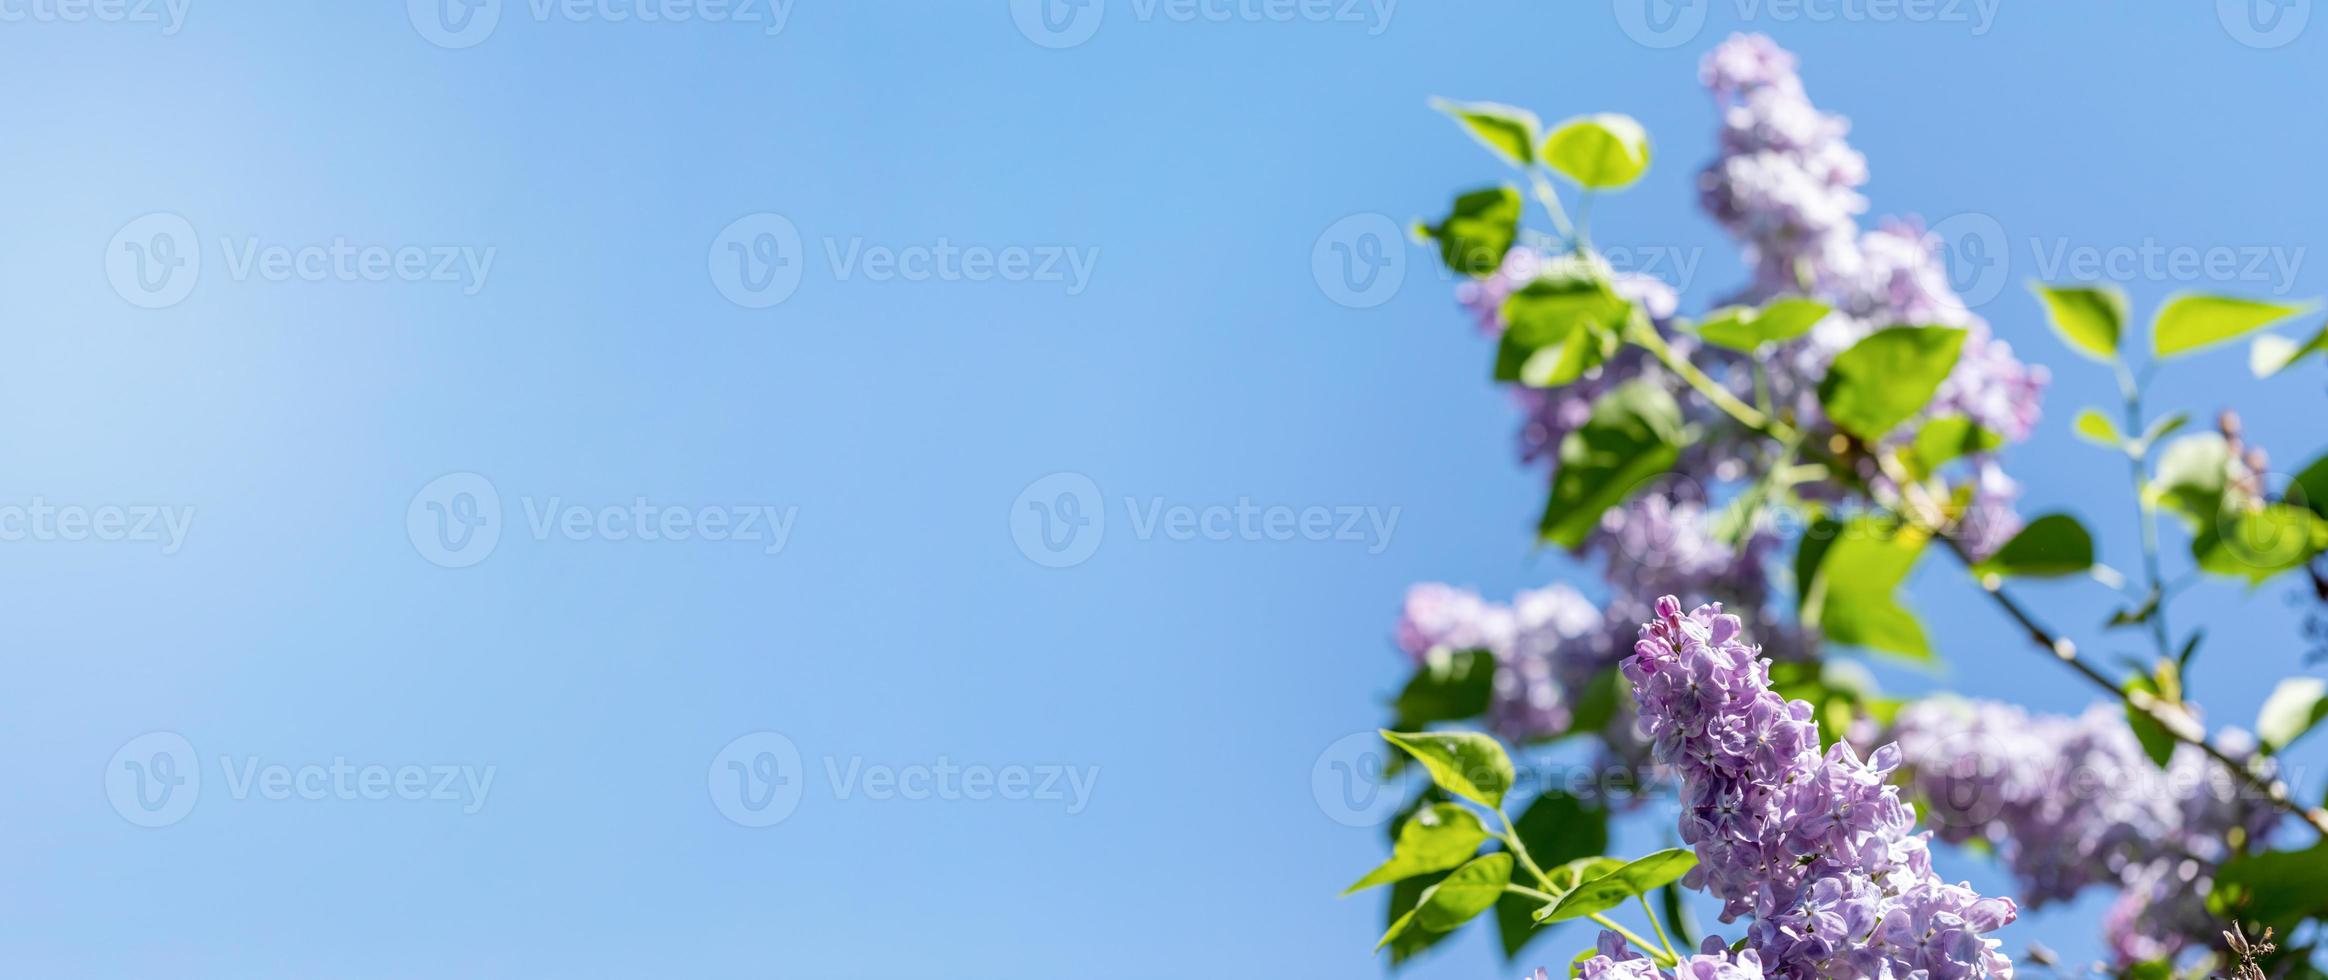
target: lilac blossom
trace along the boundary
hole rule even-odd
[[[1934,697],[1903,708],[1892,733],[1903,748],[1914,794],[1925,800],[1943,840],[1987,842],[2014,875],[2030,908],[2068,900],[2094,884],[2123,888],[2104,920],[2105,936],[2121,964],[2172,957],[2193,942],[2204,943],[2219,927],[2204,908],[2214,869],[2233,853],[2229,841],[2261,842],[2280,815],[2195,746],[2179,745],[2164,771],[2152,763],[2114,705],[2097,705],[2075,718],[2032,713],[2008,704]],[[2235,755],[2252,756],[2253,743],[2234,729],[2219,739]]]
[[[1731,954],[1726,943],[1718,937],[1709,936],[1703,941],[1700,954],[1684,957],[1672,970],[1660,970],[1649,956],[1630,949],[1624,937],[1603,931],[1596,945],[1596,954],[1579,965],[1581,980],[1737,980],[1762,980],[1765,976],[1759,953],[1750,948]],[[1548,980],[1546,972],[1539,968],[1535,980]]]
[[[2010,977],[2013,965],[1988,934],[2015,920],[2018,909],[2010,899],[1983,897],[1966,885],[1944,883],[1932,873],[1926,835],[1913,833],[1915,811],[1887,781],[1902,759],[1899,747],[1886,744],[1863,762],[1846,741],[1822,754],[1810,704],[1774,694],[1760,650],[1745,643],[1739,619],[1710,604],[1684,614],[1677,598],[1661,597],[1631,656],[1622,663],[1659,761],[1674,767],[1684,785],[1681,835],[1700,859],[1684,882],[1722,899],[1724,921],[1753,917],[1747,937],[1763,968],[1776,977]]]
[[[1562,584],[1519,593],[1509,605],[1486,601],[1473,592],[1435,583],[1412,586],[1395,635],[1398,646],[1420,665],[1434,649],[1454,650],[1484,649],[1496,659],[1488,721],[1496,733],[1518,743],[1567,733],[1572,719],[1571,692],[1580,690],[1609,659],[1609,645],[1600,611],[1574,589]]]

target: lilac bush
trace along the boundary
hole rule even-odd
[[[2190,573],[2255,583],[2328,561],[2328,459],[2278,488],[2228,412],[2212,434],[2178,435],[2184,414],[2152,418],[2142,402],[2155,363],[2273,323],[2301,306],[2194,294],[2171,300],[2150,326],[2151,365],[2127,365],[2125,298],[2106,286],[2034,287],[2062,342],[2118,374],[2122,410],[2080,412],[2075,431],[2130,464],[2143,559],[2134,576],[2097,562],[2092,534],[2068,513],[2023,518],[2006,454],[2035,431],[2050,374],[2016,354],[1953,288],[1937,236],[1913,218],[1864,225],[1868,161],[1849,144],[1850,123],[1812,103],[1793,55],[1757,34],[1716,46],[1699,69],[1718,111],[1717,157],[1696,173],[1700,206],[1741,248],[1748,279],[1714,310],[1688,315],[1669,284],[1611,270],[1550,177],[1595,194],[1628,186],[1652,165],[1647,134],[1621,115],[1576,116],[1548,129],[1531,113],[1492,103],[1440,104],[1522,179],[1462,194],[1444,220],[1417,226],[1462,280],[1456,293],[1521,411],[1517,457],[1548,484],[1538,537],[1594,574],[1495,601],[1443,584],[1411,588],[1394,638],[1416,669],[1383,736],[1416,760],[1435,786],[1398,829],[1392,858],[1354,888],[1399,881],[1382,944],[1397,963],[1493,907],[1508,956],[1557,923],[1588,917],[1601,931],[1571,971],[1585,978],[2011,977],[2005,941],[2019,913],[2114,890],[2101,930],[2118,977],[2157,980],[2237,962],[2245,976],[2301,969],[2313,943],[2214,953],[2211,936],[2240,915],[2281,930],[2328,918],[2328,904],[2267,891],[2328,879],[2328,850],[2271,850],[2296,818],[2328,840],[2328,810],[2298,803],[2275,755],[2328,715],[2328,684],[2293,678],[2275,692],[2254,730],[2209,732],[2181,685],[2202,638],[2169,629],[2159,526],[2188,531]],[[1866,652],[1934,662],[1942,648],[1900,596],[1926,552],[1946,553],[2031,648],[2113,699],[2073,718],[1992,702],[1886,697],[1853,658]],[[1679,847],[1628,860],[1590,853],[1614,821],[1654,802],[1546,788],[1507,816],[1515,775],[1505,744],[1532,750],[1564,738],[1672,793]],[[2015,580],[2071,576],[2123,590],[2123,606],[2102,627],[2147,632],[2151,654],[2098,665],[2006,588]],[[1934,871],[1932,840],[1995,856],[2015,894],[1986,895]],[[2253,359],[2259,376],[2328,347],[2327,331],[2308,344],[2266,336]],[[1689,935],[1681,890],[1704,892],[1736,941]],[[1552,234],[1523,234],[1528,205],[1541,207]],[[1616,919],[1635,900],[1654,940]]]

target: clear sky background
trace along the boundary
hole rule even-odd
[[[2134,268],[2126,287],[2144,312],[2175,288],[2328,296],[2328,255],[2317,254],[2328,24],[2263,36],[2203,4],[2026,3],[1806,9],[1715,0],[1695,33],[1628,35],[1609,3],[1403,3],[1347,21],[1274,21],[1255,3],[1214,22],[1127,0],[1059,35],[1023,30],[1005,2],[801,4],[776,22],[612,22],[507,0],[492,25],[449,34],[428,5],[190,3],[175,25],[0,4],[0,144],[0,273],[8,356],[0,359],[0,507],[119,508],[125,527],[28,534],[0,545],[14,628],[0,701],[0,972],[28,976],[1376,976],[1381,896],[1333,897],[1384,852],[1380,832],[1334,821],[1312,796],[1311,769],[1339,737],[1373,728],[1405,670],[1387,635],[1408,582],[1449,579],[1498,595],[1576,574],[1528,542],[1542,481],[1512,461],[1513,413],[1427,253],[1398,251],[1404,281],[1373,307],[1344,307],[1312,272],[1321,234],[1349,215],[1428,216],[1500,167],[1424,105],[1433,94],[1641,118],[1659,153],[1642,184],[1597,206],[1598,240],[1662,257],[1692,309],[1737,285],[1736,253],[1693,203],[1715,124],[1696,59],[1741,22],[1799,51],[1816,101],[1853,118],[1877,213],[1982,214],[2008,248],[1985,314],[2019,351],[2056,369],[2040,435],[2010,456],[2034,512],[2066,508],[2100,531],[2105,561],[2136,564],[2123,466],[2068,434],[2075,408],[2111,397],[2110,380],[2050,338],[2020,281],[2059,272],[2055,255],[2182,247],[2239,253],[2231,279]],[[1947,688],[2071,712],[2092,700],[1937,562],[1914,585],[1948,670],[1882,672],[1897,690]],[[2194,688],[2220,722],[2242,723],[2305,652],[2291,589],[2204,585],[2174,614],[2210,627]],[[2287,472],[2322,444],[2320,366],[2256,384],[2231,348],[2162,374],[2153,401],[2204,413],[2231,401]],[[768,506],[790,516],[784,541],[626,540],[534,532],[528,513],[641,499],[695,521]],[[1178,541],[1146,513],[1251,503],[1398,512],[1388,536]],[[985,799],[879,798],[849,775],[943,763],[1035,782]],[[2102,651],[2138,650],[2135,636],[2097,632],[2112,597],[2088,582],[2028,588],[2051,619]],[[1066,568],[1028,530],[1061,490],[1093,493],[1106,523]],[[857,257],[940,246],[1023,249],[1029,265],[883,276]],[[2009,938],[2094,956],[2099,900],[2023,920]],[[190,759],[201,784],[149,812],[121,780],[164,756]],[[1412,970],[1424,978],[1510,975],[1478,929]],[[383,782],[269,794],[255,773],[340,761]],[[299,278],[300,248],[420,248],[404,276],[388,254]],[[447,556],[436,504],[454,518],[492,513],[496,543]],[[397,789],[398,766],[493,776],[486,792]],[[764,758],[797,800],[737,796]],[[765,240],[787,264],[764,290],[740,262]],[[130,526],[156,508],[193,516],[180,540]],[[1534,951],[1555,967],[1590,937],[1574,927]],[[1081,795],[1040,781],[1055,766],[1097,776]],[[1949,854],[1945,871],[2001,886],[1976,859]],[[1621,845],[1657,847],[1668,828],[1650,819]]]

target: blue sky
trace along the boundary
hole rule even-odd
[[[7,183],[0,269],[11,355],[0,362],[0,507],[48,522],[0,547],[0,584],[14,597],[13,680],[0,695],[2,959],[24,976],[440,976],[1373,975],[1380,898],[1333,895],[1382,855],[1380,833],[1331,820],[1311,793],[1311,769],[1340,737],[1373,728],[1403,672],[1386,636],[1406,584],[1436,578],[1502,594],[1574,574],[1527,541],[1542,487],[1511,460],[1512,412],[1427,253],[1397,251],[1398,284],[1351,308],[1312,269],[1322,235],[1344,219],[1408,221],[1500,172],[1424,102],[1433,95],[1638,116],[1659,150],[1646,179],[1596,207],[1596,241],[1662,261],[1695,309],[1738,283],[1736,254],[1693,205],[1714,122],[1695,60],[1741,24],[1798,50],[1815,100],[1853,118],[1877,213],[1985,217],[2006,255],[1980,312],[2056,377],[2039,437],[2009,457],[2032,506],[2085,517],[2114,565],[2135,562],[2122,467],[2068,435],[2074,408],[2111,397],[2110,379],[2051,340],[2021,283],[2081,257],[2230,253],[2238,273],[2134,265],[2125,285],[2142,311],[2179,287],[2319,298],[2328,281],[2310,249],[2327,138],[2306,96],[2328,84],[2323,31],[2297,2],[2270,31],[2210,5],[1803,5],[1727,0],[1662,12],[1599,4],[1187,5],[1110,0],[1074,18],[1000,3],[752,5],[676,20],[666,4],[502,5],[255,5],[187,1],[175,6],[0,5]],[[2069,712],[2090,699],[1938,564],[1914,584],[1948,671],[1882,673],[1899,690],[1947,688]],[[2195,690],[2223,723],[2242,723],[2304,653],[2288,589],[2206,585],[2175,613],[2210,627]],[[2153,403],[2207,413],[2231,400],[2289,471],[2318,448],[2319,367],[2257,384],[2229,349],[2176,365],[2152,386]],[[2051,619],[2108,652],[2136,641],[2095,631],[2111,597],[2075,582],[2027,589]],[[2093,955],[2097,900],[2017,926],[2012,939]],[[191,759],[177,804],[124,794],[124,763]],[[1476,934],[1414,969],[1425,978],[1510,974]],[[1574,929],[1537,949],[1556,964],[1589,938]],[[1949,872],[1999,884],[1977,861],[1949,857]]]

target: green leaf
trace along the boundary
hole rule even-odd
[[[1533,387],[1551,387],[1573,382],[1614,354],[1620,345],[1619,332],[1631,313],[1631,304],[1614,293],[1605,280],[1586,269],[1570,268],[1544,275],[1511,294],[1500,308],[1505,328],[1500,339],[1494,377],[1498,381],[1517,382]]]
[[[1644,128],[1629,116],[1603,113],[1566,120],[1543,141],[1542,160],[1587,189],[1615,189],[1631,184],[1648,168],[1652,153]]]
[[[2306,506],[2317,514],[2328,518],[2328,454],[2310,463],[2295,477],[2285,495],[2288,503]]]
[[[1623,703],[1629,701],[1629,686],[1616,667],[1608,667],[1596,674],[1576,697],[1571,707],[1570,731],[1578,733],[1600,733],[1614,720]]]
[[[1471,859],[1488,836],[1488,832],[1474,812],[1460,804],[1448,802],[1431,805],[1418,811],[1401,825],[1392,857],[1344,890],[1345,895],[1418,875],[1451,869]]]
[[[2328,350],[2328,324],[2302,344],[2274,334],[2258,335],[2251,348],[2250,361],[2251,372],[2258,378],[2270,377],[2306,356]]]
[[[2090,442],[2113,449],[2125,449],[2125,438],[2106,414],[2097,409],[2089,407],[2080,411],[2075,419],[2074,428],[2076,434]]]
[[[1476,278],[1485,277],[1498,269],[1517,236],[1523,205],[1521,194],[1516,187],[1506,185],[1464,193],[1456,199],[1448,216],[1439,225],[1422,227],[1421,232],[1438,243],[1443,262],[1453,271]]]
[[[1786,342],[1806,334],[1832,310],[1829,306],[1809,299],[1785,298],[1774,301],[1761,309],[1733,306],[1716,311],[1697,327],[1697,334],[1707,342],[1735,350],[1753,352],[1765,344]]]
[[[1862,516],[1843,524],[1824,518],[1806,532],[1797,561],[1798,581],[1810,583],[1803,588],[1806,607],[1817,610],[1816,624],[1830,641],[1927,661],[1934,655],[1917,618],[1898,601],[1895,593],[1912,570],[1928,539],[1924,533],[1878,517]]]
[[[1992,451],[2002,446],[2004,437],[1960,415],[1949,415],[1931,419],[1918,431],[1912,447],[1914,469],[1921,475],[1927,476],[1949,462],[1967,455]]]
[[[2160,455],[2151,491],[2159,502],[2178,514],[2195,530],[2211,527],[2221,511],[2230,461],[2229,444],[2222,435],[2214,433],[2199,433],[2179,438],[2168,444]]]
[[[2302,851],[2277,851],[2236,856],[2217,869],[2214,888],[2208,899],[2209,912],[2226,918],[2234,914],[2241,920],[2280,928],[2284,931],[2303,918],[2328,916],[2328,889],[2319,886],[2328,876],[2328,842]]]
[[[1681,410],[1672,395],[1649,379],[1637,379],[1608,391],[1595,404],[1585,425],[1567,435],[1561,444],[1559,465],[1539,528],[1541,540],[1571,549],[1580,548],[1608,508],[1620,504],[1654,477],[1669,471],[1678,459],[1682,437]]]
[[[2278,753],[2303,736],[2328,715],[2328,681],[2310,677],[2294,677],[2282,680],[2260,710],[2256,725],[2257,737],[2267,752]]]
[[[1697,857],[1692,850],[1676,848],[1653,853],[1586,881],[1565,893],[1558,902],[1549,904],[1536,913],[1539,922],[1559,922],[1603,912],[1637,896],[1644,896],[1658,888],[1680,879],[1697,864]]]
[[[1538,117],[1528,110],[1491,102],[1460,103],[1435,98],[1431,104],[1433,108],[1458,120],[1474,138],[1511,164],[1521,167],[1529,166],[1535,161],[1534,150],[1541,127]]]
[[[1597,856],[1607,848],[1607,812],[1554,789],[1537,798],[1514,822],[1514,829],[1525,850],[1542,866],[1559,866],[1571,861]],[[1498,899],[1496,909],[1499,933],[1506,960],[1514,959],[1525,945],[1543,932],[1537,930],[1531,914],[1540,902],[1509,891]]]
[[[1513,860],[1511,855],[1499,852],[1480,857],[1458,868],[1441,881],[1422,892],[1415,907],[1393,923],[1377,945],[1377,951],[1388,945],[1411,926],[1435,933],[1450,932],[1493,905],[1508,883]]]
[[[2150,760],[2161,769],[2167,767],[2174,753],[2177,741],[2155,718],[2138,708],[2130,700],[2125,703],[2124,710],[2128,724]],[[2160,696],[2160,685],[2150,677],[2137,675],[2128,679],[2123,686],[2126,691],[2140,691],[2156,697]]]
[[[1419,905],[1424,894],[1447,877],[1448,872],[1404,879],[1393,886],[1386,908],[1385,926],[1396,930],[1396,938],[1390,942],[1390,963],[1395,967],[1427,951],[1447,938],[1449,933],[1425,929],[1412,924],[1412,914]]]
[[[1989,558],[1973,566],[1976,574],[1993,574],[2015,577],[2054,577],[2082,573],[2092,568],[2094,561],[2093,541],[2089,533],[2074,517],[2052,513],[2033,520]]]
[[[2308,304],[2283,304],[2204,294],[2183,294],[2170,299],[2157,315],[2152,328],[2153,353],[2161,357],[2171,356],[2228,340],[2308,309]]]
[[[1508,757],[1499,743],[1490,736],[1473,732],[1431,732],[1399,733],[1383,730],[1382,736],[1420,761],[1436,785],[1449,792],[1491,808],[1500,808],[1502,798],[1514,779],[1514,770]]]
[[[2046,305],[2052,326],[2072,348],[2097,360],[2110,363],[2116,359],[2128,307],[2124,295],[2114,287],[2056,287],[2039,284],[2033,287]]]
[[[1957,361],[1966,333],[1960,329],[1940,327],[1893,327],[1873,333],[1836,357],[1820,387],[1819,395],[1829,418],[1840,428],[1870,443],[1878,440],[1925,408]]]
[[[1469,719],[1484,714],[1490,702],[1496,665],[1493,654],[1485,650],[1455,650],[1435,649],[1427,654],[1424,662],[1398,696],[1395,705],[1398,728],[1418,729],[1435,722]]]
[[[2200,569],[2213,574],[2246,579],[2253,586],[2273,576],[2301,566],[2328,547],[2328,522],[2310,510],[2285,503],[2271,503],[2253,511],[2239,513],[2201,528],[2191,546]]]

